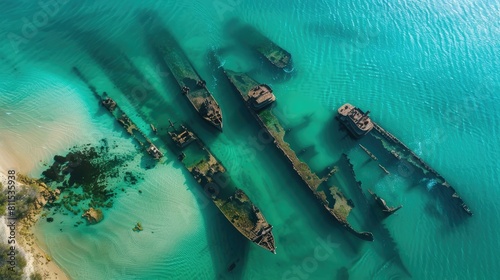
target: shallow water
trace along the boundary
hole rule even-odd
[[[0,37],[7,39],[0,49],[0,68],[3,79],[0,83],[0,146],[7,159],[2,162],[2,169],[17,168],[37,177],[54,154],[63,153],[73,145],[95,142],[104,137],[120,143],[120,149],[138,155],[129,168],[144,173],[145,180],[136,186],[126,186],[126,192],[120,193],[102,223],[89,227],[72,227],[78,217],[56,215],[54,223],[39,222],[35,233],[56,261],[73,279],[307,279],[335,278],[340,268],[346,267],[351,279],[407,279],[409,272],[414,279],[459,279],[492,278],[499,274],[496,252],[500,246],[494,230],[500,225],[497,202],[500,164],[495,160],[500,156],[499,131],[499,48],[498,1],[426,1],[422,2],[350,1],[203,1],[186,3],[178,1],[133,3],[68,1],[57,9],[27,37],[25,21],[40,20],[41,6],[31,1],[4,1],[0,6],[2,12]],[[179,121],[189,122],[227,168],[232,179],[260,208],[273,227],[279,254],[273,255],[244,240],[206,199],[198,186],[168,151],[165,162],[150,170],[141,169],[141,155],[97,103],[86,87],[70,70],[74,66],[81,68],[100,91],[107,91],[144,131],[149,131],[149,120],[159,114],[128,100],[126,88],[117,86],[112,77],[127,79],[128,72],[105,60],[110,57],[120,59],[121,50],[155,87],[146,96],[166,103],[165,114]],[[360,241],[336,226],[332,218],[323,210],[273,146],[265,143],[251,144],[259,137],[260,129],[225,79],[208,64],[207,52],[214,48],[221,50],[225,67],[250,73],[254,78],[272,85],[278,100],[274,112],[286,127],[292,129],[287,139],[296,150],[308,149],[300,156],[317,172],[336,162],[343,151],[349,154],[364,190],[373,189],[392,206],[404,204],[399,212],[377,224],[363,218],[363,198],[356,189],[341,185],[347,179],[342,175],[337,178],[347,196],[359,201],[349,219],[356,229],[373,230],[376,237],[373,243]],[[371,112],[372,118],[397,136],[447,179],[476,215],[457,223],[435,198],[429,181],[405,177],[396,170],[388,177],[341,131],[333,118],[337,107],[347,101]],[[156,11],[177,38],[221,106],[224,114],[224,133],[218,134],[198,117],[180,95],[176,84],[147,46],[138,17],[143,8]],[[286,75],[279,74],[252,53],[241,48],[225,35],[228,20],[237,18],[256,27],[291,53],[294,61],[294,71]],[[315,253],[327,240],[335,243],[326,258],[315,258]],[[139,220],[144,227],[144,232],[134,233],[132,229]],[[12,34],[30,38],[13,45]],[[96,49],[105,56],[100,60],[90,54]],[[237,266],[231,273],[226,270],[234,262]]]

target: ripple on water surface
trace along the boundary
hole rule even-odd
[[[278,97],[277,110],[290,125],[300,125],[302,117],[311,114],[314,124],[293,134],[295,146],[318,146],[311,150],[324,151],[325,155],[313,157],[314,165],[320,167],[335,161],[343,148],[350,149],[352,141],[343,139],[332,120],[335,109],[346,101],[372,112],[373,118],[404,141],[451,182],[476,215],[462,224],[451,226],[442,222],[443,210],[438,207],[423,183],[410,188],[405,180],[378,179],[368,174],[360,177],[367,185],[374,182],[377,190],[385,191],[392,202],[404,204],[404,209],[383,221],[397,244],[403,261],[416,279],[453,277],[471,279],[482,274],[488,279],[497,275],[496,252],[499,208],[495,199],[498,195],[498,128],[498,56],[494,55],[500,33],[497,22],[498,4],[486,1],[426,1],[419,3],[401,1],[389,4],[384,1],[199,1],[189,3],[180,1],[128,3],[71,3],[16,56],[5,59],[6,48],[2,49],[4,65],[10,65],[11,76],[1,82],[2,95],[0,99],[2,149],[15,151],[8,154],[7,160],[30,159],[19,166],[36,166],[38,158],[48,162],[55,152],[74,144],[111,134],[116,138],[120,132],[107,115],[99,113],[93,99],[87,97],[87,89],[75,90],[80,93],[74,96],[63,90],[67,82],[46,72],[67,73],[74,63],[94,64],[76,44],[67,39],[73,35],[65,27],[92,31],[141,57],[148,57],[149,50],[141,49],[141,32],[135,13],[143,7],[157,9],[177,37],[202,76],[211,77],[204,67],[205,52],[212,45],[220,46],[227,42],[223,32],[225,21],[236,16],[254,26],[293,55],[295,71],[287,81],[261,70],[261,61],[244,59],[235,64],[253,71],[259,81],[271,83]],[[119,278],[178,278],[179,273],[194,278],[214,278],[214,258],[205,252],[224,252],[211,249],[225,242],[226,235],[206,237],[227,231],[224,226],[203,220],[207,208],[199,207],[199,194],[190,188],[196,186],[177,165],[169,164],[145,172],[148,181],[129,188],[116,199],[114,208],[106,212],[106,220],[95,226],[73,228],[72,217],[60,218],[67,225],[62,231],[41,221],[39,238],[45,242],[56,260],[76,279]],[[261,156],[247,168],[269,176],[256,179],[241,174],[244,153],[237,145],[247,137],[231,135],[228,127],[227,136],[210,138],[211,148],[235,174],[236,181],[253,193],[252,197],[275,226],[279,254],[274,256],[250,246],[248,257],[237,265],[247,278],[279,277],[312,255],[317,244],[315,238],[332,234],[342,246],[310,278],[331,278],[338,266],[346,266],[352,278],[404,279],[381,248],[380,238],[369,244],[350,239],[337,229],[307,191],[290,176],[290,170],[272,165],[285,162],[270,156]],[[8,31],[18,32],[24,15],[36,12],[28,4],[12,11],[12,0],[1,4],[12,16],[0,19]],[[140,233],[132,232],[132,228],[139,220],[146,229]],[[49,124],[52,136],[45,138],[38,125],[45,127]],[[226,92],[214,92],[217,98],[224,99]],[[226,113],[231,105],[221,102]],[[230,5],[216,8],[216,2]],[[255,129],[240,132],[256,133]]]
[[[3,148],[5,162],[1,164],[3,168],[14,168],[23,172],[30,172],[35,168],[41,168],[35,163],[39,160],[43,162],[49,162],[53,156],[54,151],[62,151],[75,144],[87,141],[98,141],[95,136],[99,135],[98,130],[90,129],[100,120],[89,117],[89,104],[73,90],[62,77],[48,75],[38,72],[24,73],[14,79],[5,79],[0,86],[2,93],[0,100],[0,112],[2,119],[0,126],[2,137],[0,144]]]
[[[180,169],[173,169],[170,165],[160,165],[144,172],[144,180],[134,186],[124,186],[125,192],[119,191],[113,207],[105,212],[105,219],[98,225],[73,227],[76,217],[67,223],[62,215],[56,215],[53,224],[40,221],[38,229],[45,233],[38,236],[63,267],[74,267],[78,264],[86,264],[69,272],[70,276],[80,277],[84,274],[92,277],[128,275],[159,277],[163,275],[193,275],[197,273],[207,273],[206,269],[196,272],[191,267],[210,255],[198,255],[194,253],[203,250],[207,241],[204,233],[203,210],[191,191],[185,187],[185,176]],[[144,231],[135,233],[132,229],[138,221],[142,224]],[[61,232],[57,224],[62,219],[66,225]],[[64,246],[65,250],[57,249]],[[194,252],[186,255],[185,252]],[[135,166],[132,162],[129,166]],[[108,264],[103,266],[98,264]]]

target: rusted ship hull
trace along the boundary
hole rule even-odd
[[[254,243],[263,248],[274,253],[276,249],[274,237],[272,233],[272,227],[267,221],[259,209],[255,206],[244,192],[236,188],[227,175],[224,168],[215,157],[211,154],[206,146],[197,138],[190,141],[186,141],[185,145],[178,146],[172,139],[167,130],[169,126],[168,116],[163,112],[159,115],[155,115],[159,119],[154,119],[146,112],[157,111],[168,105],[160,98],[153,102],[143,102],[139,111],[146,122],[155,124],[156,134],[163,144],[177,154],[182,153],[186,154],[183,159],[179,158],[185,166],[200,184],[208,193],[214,203],[222,213],[229,221],[241,234]],[[211,175],[206,174],[202,176],[209,181],[209,184],[201,184],[203,180],[199,175],[195,175],[192,169],[202,162],[206,162],[207,160],[220,166],[221,167],[218,171]],[[128,91],[122,94],[132,103],[138,103],[144,100],[142,97]],[[99,99],[101,96],[93,85],[92,86],[80,71],[75,71],[80,78]],[[212,188],[219,190],[216,196],[212,196],[209,191]],[[235,214],[239,217],[237,220]]]
[[[455,189],[448,183],[444,177],[426,163],[414,152],[400,140],[380,126],[377,123],[373,122],[374,126],[374,132],[372,131],[371,133],[375,133],[382,136],[385,140],[396,146],[400,150],[397,152],[391,148],[386,145],[383,146],[392,154],[397,154],[401,160],[401,155],[406,155],[405,158],[408,163],[420,169],[425,173],[429,173],[435,176],[439,182],[438,186],[446,193],[447,193],[450,200],[457,206],[464,211],[467,215],[472,216],[473,214],[469,207],[465,203],[462,198],[458,195]]]
[[[380,140],[382,143],[383,148],[398,160],[403,160],[408,164],[421,170],[425,174],[430,174],[436,178],[437,184],[445,199],[452,201],[454,205],[461,209],[465,213],[471,217],[473,214],[469,207],[465,203],[452,186],[446,181],[444,177],[426,163],[413,151],[401,141],[392,134],[370,119],[365,117],[368,113],[365,114],[364,112],[347,103],[339,108],[337,118],[342,124],[346,126],[351,134],[357,138],[360,138],[368,133],[361,133],[357,124],[350,115],[346,113],[351,111],[353,107],[356,111],[357,117],[367,122],[366,129],[374,138]],[[363,145],[359,144],[362,149],[373,158],[375,157]],[[391,173],[383,166],[380,163],[379,166],[387,175]]]
[[[149,35],[148,40],[155,51],[162,59],[167,66],[180,87],[181,93],[188,99],[190,103],[202,118],[221,131],[223,130],[223,119],[221,110],[219,105],[213,96],[207,88],[204,80],[199,75],[175,38],[166,28],[156,25],[155,32]]]
[[[276,117],[272,113],[270,108],[258,111],[253,110],[248,101],[248,92],[261,85],[246,74],[234,72],[226,69],[225,73],[231,83],[240,94],[246,106],[262,128],[266,130],[269,135],[273,138],[276,146],[288,160],[293,168],[323,206],[335,219],[341,225],[348,231],[362,240],[373,241],[373,234],[369,232],[360,232],[356,230],[348,223],[347,218],[352,207],[347,199],[337,187],[333,187],[327,188],[329,195],[324,191],[318,190],[319,186],[323,184],[332,174],[324,178],[320,178],[312,171],[308,165],[300,160],[287,142],[284,141],[285,131]],[[335,201],[333,208],[329,206],[328,195]]]
[[[352,136],[355,138],[361,138],[367,134],[369,132],[367,131],[363,131],[359,129],[354,125],[347,120],[346,120],[341,117],[339,117],[339,119],[349,132],[351,136]]]
[[[248,239],[259,246],[271,252],[275,253],[276,248],[271,226],[266,220],[261,211],[255,206],[247,195],[241,190],[232,185],[229,178],[225,173],[226,169],[211,153],[201,140],[184,126],[176,126],[172,123],[169,129],[172,150],[179,155],[179,159],[203,188],[206,194],[235,228]]]
[[[256,51],[266,59],[272,64],[278,68],[283,70],[290,71],[293,69],[292,62],[292,57],[290,53],[275,43],[267,37],[254,27],[247,24],[245,24],[235,21],[229,23],[231,26],[231,34],[235,37],[240,41],[252,48]]]
[[[126,114],[106,93],[100,94],[94,88],[90,88],[95,97],[99,100],[100,104],[106,108],[107,110],[113,117],[125,130],[131,137],[135,139],[139,146],[155,159],[158,160],[164,156],[159,150],[152,142],[137,126]],[[88,81],[80,71],[78,68],[74,67],[73,72],[84,82],[88,85]]]
[[[343,153],[338,164],[341,167],[347,166],[350,174],[343,173],[347,175],[345,179],[349,181],[349,186],[357,186],[353,190],[357,193],[356,202],[358,209],[363,216],[367,225],[383,242],[378,242],[373,246],[383,246],[379,249],[381,254],[386,258],[401,268],[401,270],[407,274],[411,279],[412,275],[404,263],[396,242],[387,227],[382,221],[388,215],[378,215],[377,211],[373,211],[373,207],[362,188],[362,182],[358,178],[353,164],[347,154]]]
[[[355,107],[348,103],[346,103],[338,109],[338,114],[337,118],[347,129],[354,138],[360,138],[364,136],[370,132],[373,128],[373,124],[368,116],[369,112],[365,113],[360,109]]]
[[[392,207],[388,206],[385,200],[377,195],[377,194],[370,190],[368,190],[376,202],[383,212],[387,214],[387,215],[391,215],[402,208],[404,206],[400,205],[396,207]]]

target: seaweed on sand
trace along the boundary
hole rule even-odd
[[[116,194],[115,190],[107,185],[111,179],[125,176],[139,178],[140,176],[135,175],[130,171],[124,168],[132,156],[116,153],[110,150],[109,144],[106,140],[102,139],[99,145],[93,147],[89,144],[82,146],[75,146],[64,156],[59,155],[55,156],[53,164],[46,170],[42,174],[42,180],[53,189],[57,188],[62,192],[59,200],[45,205],[46,209],[52,209],[56,212],[65,212],[63,208],[75,215],[79,214],[82,208],[90,207],[99,208],[110,208],[113,204],[113,198]],[[126,175],[121,175],[122,171]]]

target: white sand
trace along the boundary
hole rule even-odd
[[[13,169],[21,173],[28,174],[34,171],[39,171],[43,163],[50,162],[55,153],[65,150],[73,145],[87,140],[94,136],[90,132],[95,126],[92,122],[87,106],[73,88],[61,87],[58,83],[51,84],[36,84],[32,87],[39,87],[34,93],[21,101],[16,100],[16,96],[7,97],[6,104],[11,100],[11,106],[0,106],[0,171],[5,173],[7,169]]]
[[[17,174],[35,174],[46,168],[45,164],[50,164],[54,155],[66,150],[77,143],[87,142],[91,139],[100,139],[96,128],[96,124],[92,122],[87,106],[79,95],[75,93],[75,89],[68,87],[66,82],[59,80],[55,77],[42,77],[38,74],[36,79],[24,81],[23,87],[16,87],[16,93],[7,91],[1,99],[3,104],[0,109],[0,179],[6,182],[6,175],[8,170],[15,170]],[[28,262],[24,272],[28,276],[35,271],[42,274],[44,279],[69,279],[61,268],[53,261],[49,261],[50,257],[38,246],[37,241],[31,231],[31,227],[38,217],[36,217],[27,225],[28,229],[23,236],[19,236],[21,228],[18,228],[17,247],[25,256]],[[7,235],[6,218],[0,218],[0,242],[4,242]],[[19,100],[19,96],[26,97]]]

